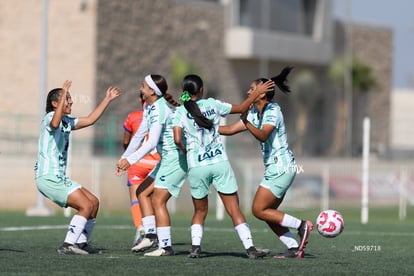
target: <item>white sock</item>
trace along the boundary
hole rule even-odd
[[[199,224],[193,224],[191,227],[191,233],[192,245],[199,246],[201,245],[201,241],[203,236],[203,226]]]
[[[164,227],[157,227],[157,232],[159,243],[159,247],[162,248],[167,247],[172,245],[171,236],[171,228],[170,226],[166,226]]]
[[[153,215],[149,216],[147,216],[142,218],[142,221],[144,229],[145,234],[156,234],[156,225],[155,216]]]
[[[288,231],[278,238],[280,239],[282,243],[286,245],[288,249],[291,248],[295,248],[299,246],[296,240],[293,235],[290,231]]]
[[[82,216],[76,215],[74,215],[69,225],[66,237],[64,241],[66,243],[70,244],[74,244],[78,241],[79,237],[84,229],[87,222],[87,219]]]
[[[280,225],[285,227],[290,228],[298,229],[302,221],[294,217],[287,214],[285,214],[281,223],[280,224]]]
[[[244,248],[247,249],[253,246],[253,242],[251,234],[249,227],[247,223],[243,223],[236,226],[235,229],[237,232],[241,241],[242,241]]]
[[[82,232],[78,239],[77,243],[84,243],[88,242],[91,235],[93,231],[94,227],[96,223],[96,219],[94,218],[95,219],[90,219],[87,221],[83,231]]]

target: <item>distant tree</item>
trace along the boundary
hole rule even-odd
[[[337,96],[337,102],[335,132],[330,151],[331,155],[339,155],[345,151],[345,140],[346,126],[345,121],[350,119],[354,123],[353,117],[359,118],[353,114],[346,114],[349,109],[345,100],[345,93],[347,92],[342,89],[344,82],[344,75],[347,67],[345,59],[337,59],[329,66],[329,77],[334,85]],[[354,100],[359,94],[364,94],[359,105],[366,109],[367,105],[367,98],[366,93],[370,92],[378,83],[372,73],[372,67],[359,59],[357,59],[352,61],[352,93]],[[356,110],[358,113],[359,109]]]
[[[183,57],[177,54],[174,54],[171,59],[171,66],[172,76],[174,87],[180,88],[184,77],[189,74],[199,74],[199,70],[197,69],[195,65],[188,61]]]
[[[294,145],[295,152],[299,155],[303,153],[303,144],[306,132],[308,125],[309,112],[321,94],[321,89],[319,85],[315,75],[311,70],[306,69],[299,72],[292,80],[292,85],[291,85],[293,93],[292,94],[295,98],[298,104],[296,126],[296,137]]]

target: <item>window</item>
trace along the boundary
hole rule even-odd
[[[240,25],[263,30],[289,32],[308,35],[312,35],[313,31],[313,25],[315,14],[317,0],[239,0],[240,14]]]

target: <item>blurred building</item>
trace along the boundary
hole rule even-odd
[[[91,168],[98,157],[102,164],[110,164],[122,151],[122,122],[128,113],[138,107],[138,89],[145,75],[149,73],[163,74],[169,82],[169,91],[177,100],[180,93],[180,81],[185,73],[194,72],[200,74],[206,82],[206,97],[215,97],[233,103],[240,103],[245,97],[250,84],[255,78],[275,76],[286,65],[295,66],[289,80],[294,92],[290,95],[277,94],[275,99],[282,107],[287,126],[290,145],[298,157],[345,156],[348,150],[357,157],[361,150],[361,130],[362,118],[367,115],[372,118],[372,150],[381,154],[389,147],[390,119],[390,100],[392,61],[392,30],[383,27],[352,25],[334,21],[331,0],[124,0],[120,1],[102,0],[82,0],[60,1],[49,0],[47,13],[48,25],[47,50],[47,90],[60,86],[67,79],[72,79],[73,115],[87,115],[103,97],[108,86],[115,85],[121,87],[123,95],[112,103],[97,125],[73,135],[72,149],[74,165],[88,163],[73,170],[80,183],[90,183]],[[42,0],[16,0],[12,1],[0,1],[1,34],[0,53],[0,75],[2,103],[0,107],[0,132],[2,161],[17,164],[3,173],[2,188],[16,193],[15,175],[21,171],[21,163],[26,176],[17,181],[31,184],[29,192],[34,192],[32,170],[37,150],[38,125],[43,114],[42,106],[46,91],[40,91],[40,84]],[[374,89],[352,97],[353,106],[358,105],[351,114],[337,112],[344,100],[344,84],[333,84],[327,75],[331,65],[337,57],[347,57],[346,42],[350,42],[352,55],[369,65],[379,83]],[[247,132],[226,139],[229,155],[236,160],[248,159],[254,162],[261,162],[258,143]],[[101,185],[110,190],[121,185],[104,182],[124,181],[112,177],[111,168],[99,170],[111,176],[105,176]],[[351,149],[346,148],[347,124],[351,121]],[[34,199],[33,194],[24,193],[26,203]],[[238,120],[238,116],[229,116],[228,123]],[[352,33],[346,33],[346,27],[352,27]],[[4,205],[18,204],[3,201]],[[236,172],[244,169],[236,167]]]

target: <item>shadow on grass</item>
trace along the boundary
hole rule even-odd
[[[15,252],[21,253],[25,253],[25,251],[12,249],[4,248],[0,248],[0,251]]]

